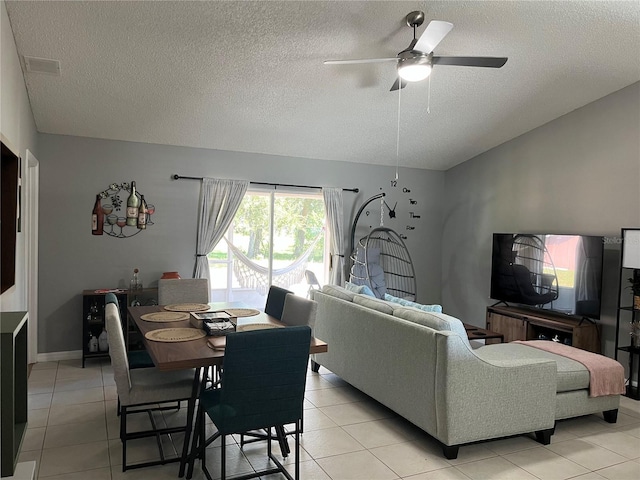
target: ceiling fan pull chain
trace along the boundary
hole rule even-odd
[[[381,212],[380,223],[380,227],[383,227],[384,225],[384,198],[382,195],[381,200]]]

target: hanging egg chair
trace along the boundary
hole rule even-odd
[[[413,263],[407,248],[401,237],[392,229],[381,226],[372,230],[367,236],[359,240],[358,246],[351,259],[353,264],[350,277],[350,281],[355,284],[366,285],[371,289],[377,298],[384,298],[385,293],[397,297],[412,301],[416,300],[417,287]]]

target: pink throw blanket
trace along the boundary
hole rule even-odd
[[[542,340],[532,340],[528,341],[516,341],[513,343],[518,343],[543,350],[566,357],[581,363],[588,369],[590,376],[589,386],[590,390],[589,396],[592,397],[621,394],[625,393],[624,367],[617,361],[604,356],[555,342]]]

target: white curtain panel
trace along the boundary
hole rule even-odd
[[[331,263],[329,283],[332,284],[342,286],[344,282],[344,242],[343,209],[343,192],[341,188],[322,188],[323,192],[325,211],[331,235]]]
[[[196,259],[193,278],[207,278],[211,285],[208,261],[207,256],[224,236],[240,205],[249,184],[247,180],[235,180],[203,178],[201,188],[196,255]]]

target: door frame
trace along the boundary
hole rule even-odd
[[[26,265],[27,272],[26,279],[26,297],[29,317],[28,322],[28,364],[37,363],[38,349],[38,251],[39,195],[39,161],[28,148],[26,154],[26,183],[25,194],[26,212],[25,221],[26,233],[25,237]]]

